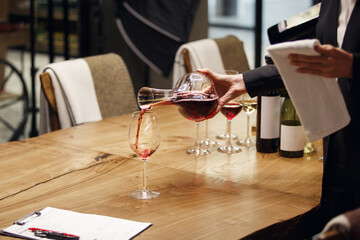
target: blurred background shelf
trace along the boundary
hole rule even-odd
[[[68,31],[69,53],[70,57],[79,57],[78,19],[77,0],[68,0],[67,6],[68,6],[67,12],[68,27],[64,30],[64,15],[63,0],[52,0],[53,11],[52,14],[54,54],[61,55],[65,53],[65,31]],[[49,50],[48,31],[49,27],[48,0],[37,0],[35,9],[36,49],[39,52],[47,53]],[[8,18],[10,22],[21,22],[28,23],[30,14],[30,0],[13,0],[9,2],[9,9]]]
[[[38,33],[36,39],[36,48],[37,52],[46,53],[48,52],[48,47],[49,43],[48,38],[48,33],[49,32],[45,31],[44,32]],[[55,54],[63,54],[64,50],[64,34],[61,32],[54,32],[53,36],[54,40],[54,50]],[[69,34],[69,54],[71,57],[75,57],[79,56],[79,50],[78,35],[76,34]]]

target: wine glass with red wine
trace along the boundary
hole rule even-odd
[[[222,107],[221,112],[227,119],[227,125],[226,134],[231,137],[231,125],[232,119],[236,117],[241,111],[243,107],[242,103],[240,102],[239,98],[237,98],[227,103]],[[237,146],[233,146],[231,142],[232,140],[230,137],[226,139],[226,145],[222,146],[218,148],[218,151],[229,154],[241,152],[242,150],[241,148]]]
[[[143,188],[131,193],[130,196],[137,199],[150,199],[158,197],[160,193],[147,189],[146,182],[146,163],[148,159],[158,148],[160,144],[160,132],[159,128],[156,114],[150,111],[139,111],[132,113],[131,121],[129,131],[129,144],[131,148],[143,161]]]
[[[226,131],[225,133],[219,134],[215,137],[218,139],[227,141],[229,138],[232,139],[238,139],[238,135],[233,134],[229,135],[228,134]],[[221,73],[219,74],[231,75],[235,75],[239,74],[239,72],[235,70],[224,70],[219,72]]]
[[[215,91],[211,80],[204,75],[200,73],[195,72],[191,72],[184,75],[179,79],[175,85],[176,93],[173,101],[178,107],[179,111],[181,115],[188,119],[196,122],[197,128],[196,133],[197,131],[195,146],[187,150],[188,153],[197,156],[205,155],[210,153],[208,149],[200,145],[199,134],[199,123],[204,120],[215,111],[218,104],[218,97]]]

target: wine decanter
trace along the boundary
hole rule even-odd
[[[162,89],[143,87],[139,90],[137,98],[139,107],[144,110],[148,110],[154,107],[172,104],[176,104],[179,108],[180,113],[187,118],[194,121],[200,121],[204,120],[216,109],[218,102],[217,103],[218,98],[211,81],[203,74],[195,72],[187,73],[180,77],[176,83],[174,89]]]
[[[212,81],[202,74],[197,72],[190,72],[192,73],[187,73],[180,77],[176,83],[174,89],[158,89],[146,87],[141,88],[138,93],[138,103],[141,109],[148,110],[154,107],[163,105],[176,104],[182,116],[197,123],[197,140],[194,148],[188,150],[188,153],[198,156],[210,153],[206,148],[201,148],[199,142],[199,122],[204,120],[210,116],[215,111],[218,104],[218,97],[215,91]]]

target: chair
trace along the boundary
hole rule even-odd
[[[40,75],[42,93],[40,111],[40,134],[55,130],[78,125],[83,123],[95,121],[114,116],[132,112],[137,110],[138,108],[131,79],[126,66],[121,57],[115,53],[106,54],[71,60],[49,64]]]
[[[233,35],[230,35],[222,38],[210,39],[204,39],[191,42],[182,45],[177,51],[174,64],[173,77],[173,85],[182,74],[194,71],[198,68],[208,68],[216,72],[219,72],[225,69],[229,69],[236,70],[241,73],[249,70],[249,64],[244,49],[243,42]]]

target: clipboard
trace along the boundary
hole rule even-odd
[[[16,221],[10,226],[0,231],[0,235],[36,240],[55,239],[67,239],[66,235],[73,236],[71,235],[79,236],[79,240],[90,240],[127,239],[132,239],[152,225],[151,223],[140,222],[106,216],[93,214],[88,214],[82,213],[50,207],[47,207],[41,210],[33,212]],[[32,230],[33,228],[59,233],[64,233],[65,237],[63,238],[57,238],[36,236]]]

